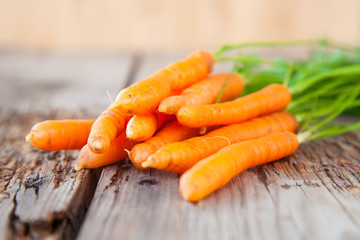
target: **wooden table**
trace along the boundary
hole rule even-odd
[[[184,201],[178,193],[179,175],[155,170],[139,170],[125,162],[95,170],[74,171],[73,164],[78,151],[45,152],[34,148],[23,139],[35,122],[49,119],[96,117],[110,102],[107,92],[114,97],[118,90],[148,75],[171,61],[181,58],[185,54],[147,54],[141,55],[119,54],[47,54],[36,52],[1,51],[0,56],[0,176],[0,238],[28,238],[41,239],[45,237],[52,239],[66,238],[89,239],[360,239],[360,132],[355,132],[302,145],[294,155],[276,162],[253,168],[240,174],[227,185],[199,203],[194,204]],[[141,182],[140,178],[155,178],[155,183]]]

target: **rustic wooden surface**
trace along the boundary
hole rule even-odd
[[[48,152],[37,150],[23,141],[24,137],[35,122],[47,119],[58,119],[68,117],[94,117],[110,102],[106,90],[113,98],[119,89],[144,77],[167,63],[180,57],[163,54],[151,55],[51,55],[47,54],[3,52],[0,56],[0,189],[0,238],[67,239],[122,239],[334,239],[360,239],[360,131],[302,145],[293,156],[243,172],[227,185],[199,203],[193,204],[182,200],[177,189],[179,175],[156,170],[139,170],[123,162],[95,171],[85,170],[76,173],[71,167],[78,151]]]
[[[91,57],[84,55],[49,55],[38,53],[4,53],[0,55],[0,155],[1,159],[0,164],[0,239],[26,238],[41,239],[45,237],[56,239],[66,238],[74,239],[85,215],[88,206],[91,201],[98,180],[97,171],[74,171],[72,164],[77,155],[78,151],[70,151],[48,152],[37,150],[23,140],[34,123],[48,119],[76,118],[95,117],[110,101],[107,95],[106,91],[113,95],[125,84],[134,59],[130,55],[118,56],[101,56]]]

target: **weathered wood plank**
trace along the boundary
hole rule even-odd
[[[30,52],[24,53],[5,52],[0,55],[0,107],[4,107],[26,111],[31,110],[54,109],[66,109],[75,112],[84,109],[96,114],[103,110],[110,102],[107,92],[114,98],[119,90],[124,87],[127,81],[127,76],[133,59],[129,54],[117,55],[105,54],[101,55],[71,54],[46,54]]]
[[[0,239],[26,238],[33,239],[49,238],[54,239],[74,239],[77,233],[93,195],[99,175],[97,171],[89,171],[75,172],[72,165],[79,151],[70,151],[48,152],[38,150],[25,143],[24,138],[34,123],[48,119],[79,118],[94,117],[107,106],[110,101],[105,91],[108,90],[112,96],[125,84],[132,60],[131,55],[105,55],[101,56],[71,55],[59,55],[32,53],[5,53],[0,56],[0,197]]]
[[[286,159],[245,171],[235,178],[226,186],[197,204],[188,203],[181,198],[178,192],[178,175],[154,170],[141,171],[134,168],[122,169],[120,164],[108,167],[103,170],[94,198],[78,239],[110,239],[120,236],[126,239],[141,239],[150,237],[154,239],[232,239],[242,238],[249,239],[343,239],[360,237],[360,194],[360,162],[360,146],[350,145],[352,141],[360,141],[360,134],[350,134],[324,141],[318,141],[301,146],[297,153]],[[156,184],[140,183],[140,177],[155,178]],[[316,148],[318,154],[312,155]]]
[[[1,132],[0,155],[1,153],[0,170],[1,179],[0,184],[0,211],[2,215],[0,222],[1,238],[28,237],[36,239],[52,236],[58,238],[65,237],[70,238],[75,236],[79,224],[78,220],[83,218],[86,208],[91,200],[97,180],[95,173],[88,171],[77,173],[73,170],[72,161],[77,157],[77,151],[46,152],[34,149],[29,144],[24,142],[24,138],[34,121],[38,121],[44,118],[57,117],[53,114],[47,115],[39,113],[18,114],[14,113],[3,119],[0,126]]]
[[[79,234],[79,239],[111,239],[115,238],[134,239],[242,239],[328,239],[360,238],[360,194],[360,162],[360,133],[358,132],[302,145],[296,154],[283,160],[251,169],[240,174],[227,185],[199,203],[193,204],[181,199],[178,190],[179,175],[155,170],[142,171],[134,168],[123,168],[121,163],[103,169],[93,200]],[[142,59],[142,65],[134,79],[138,80],[153,72],[165,60],[165,64],[172,60],[152,55]],[[148,181],[142,182],[141,178],[155,179],[155,183]],[[222,65],[217,71],[222,71],[227,68]]]

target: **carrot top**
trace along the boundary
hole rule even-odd
[[[116,108],[122,109],[125,113],[133,115],[134,114],[144,114],[156,109],[161,100],[171,95],[172,92],[180,90],[204,78],[212,71],[214,62],[212,55],[208,51],[199,50],[193,52],[184,59],[170,64],[144,79],[135,83],[119,92],[113,105]]]
[[[332,136],[355,130],[360,128],[360,123],[359,119],[354,123],[340,123],[337,117],[341,114],[349,114],[356,117],[360,117],[360,86],[359,82],[360,72],[360,48],[348,46],[332,43],[326,40],[321,39],[315,40],[280,42],[253,42],[222,46],[218,51],[213,54],[216,61],[229,61],[234,63],[232,72],[239,74],[244,78],[246,85],[244,95],[257,91],[270,84],[274,83],[283,84],[289,89],[292,94],[292,101],[287,111],[295,115],[299,121],[300,125],[299,139],[303,142],[325,137]],[[282,58],[264,58],[254,54],[245,54],[242,49],[253,47],[284,47],[307,46],[312,52],[310,59],[306,59],[298,60]]]

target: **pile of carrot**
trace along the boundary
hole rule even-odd
[[[198,201],[223,186],[239,173],[249,168],[280,159],[294,153],[301,142],[338,134],[360,128],[359,122],[340,129],[329,125],[334,118],[341,113],[352,109],[359,101],[360,87],[352,87],[351,92],[346,89],[355,81],[350,73],[360,73],[360,68],[344,65],[338,72],[314,74],[310,73],[300,82],[298,76],[291,85],[294,74],[291,69],[284,72],[283,81],[270,81],[256,85],[256,81],[249,82],[247,74],[261,63],[261,59],[241,56],[231,57],[222,57],[223,53],[246,46],[246,45],[223,46],[215,55],[203,50],[195,51],[183,59],[168,65],[148,77],[120,91],[114,102],[95,120],[50,120],[36,124],[26,138],[36,147],[45,150],[54,151],[66,149],[81,149],[74,168],[78,171],[84,168],[96,168],[114,163],[126,158],[130,158],[135,167],[142,169],[155,168],[181,174],[179,185],[180,194],[185,199],[193,202]],[[233,71],[220,74],[211,74],[214,64],[219,61],[231,61],[235,63]],[[302,114],[309,109],[309,102],[316,98],[322,112],[318,113],[317,118],[307,118]],[[245,74],[246,60],[258,63],[247,68]],[[334,107],[325,104],[335,96]],[[330,78],[335,79],[345,75],[341,80],[325,81]],[[299,106],[305,107],[304,111],[299,111]],[[323,93],[325,97],[319,97],[319,92]],[[343,93],[339,89],[344,88]]]

